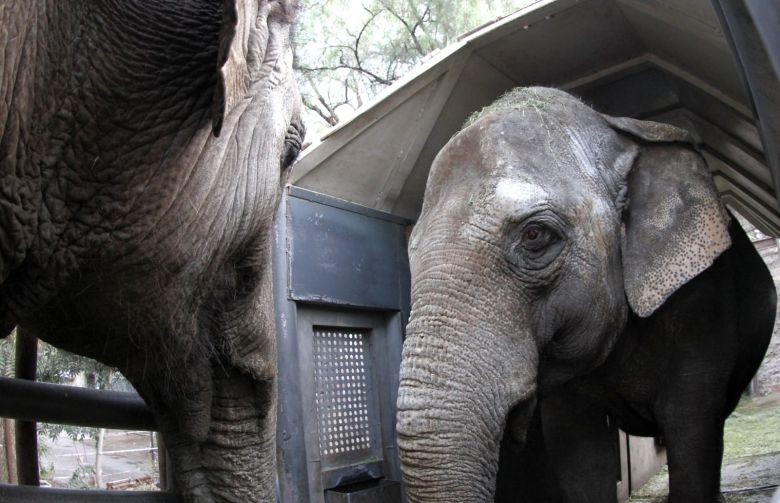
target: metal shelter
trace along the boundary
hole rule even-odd
[[[780,236],[780,208],[777,197],[780,180],[780,47],[780,3],[776,0],[528,0],[521,10],[469,34],[437,54],[357,114],[316,140],[293,168],[292,184],[415,220],[419,212],[428,170],[436,154],[470,115],[515,86],[544,85],[566,89],[607,114],[670,122],[690,130],[701,140],[701,148],[724,199],[768,234]]]

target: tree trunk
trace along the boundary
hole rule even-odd
[[[2,441],[0,441],[0,460],[3,460],[0,463],[0,484],[8,484],[7,469],[5,444],[4,424],[4,420],[0,420],[0,438],[2,438]]]
[[[5,467],[7,471],[7,482],[10,484],[18,484],[16,461],[16,455],[14,437],[14,420],[7,418],[2,418],[3,434],[3,438],[5,449]]]
[[[37,486],[40,484],[39,475],[38,445],[37,438],[37,423],[29,421],[15,421],[18,484],[23,485]],[[22,329],[18,327],[16,338],[16,378],[35,381],[36,377],[37,357],[37,339],[24,333]]]
[[[105,428],[99,428],[96,443],[95,468],[95,484],[97,488],[101,489],[104,487],[102,473],[102,468],[103,448],[104,444]]]

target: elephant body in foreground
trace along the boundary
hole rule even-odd
[[[634,435],[663,436],[668,448],[671,502],[712,502],[718,498],[724,422],[761,361],[772,332],[777,298],[770,274],[743,231],[722,206],[709,173],[686,132],[668,125],[600,115],[561,90],[531,88],[515,90],[481,113],[440,151],[431,169],[422,212],[411,238],[412,312],[404,348],[398,407],[399,448],[410,501],[615,501],[619,465],[609,421]]]
[[[270,275],[270,229],[286,172],[300,147],[303,130],[299,117],[300,99],[292,74],[290,27],[296,8],[294,0],[17,1],[3,0],[0,6],[0,36],[4,49],[0,87],[0,336],[5,336],[17,325],[42,340],[120,368],[154,411],[172,459],[175,488],[188,501],[269,501],[274,498],[276,361]]]

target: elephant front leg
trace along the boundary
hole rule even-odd
[[[552,503],[558,503],[562,501],[562,495],[552,469],[544,443],[539,407],[536,407],[522,443],[515,439],[506,431],[501,446],[496,487],[495,503],[541,502]]]
[[[687,420],[683,417],[664,427],[664,434],[667,445],[667,452],[669,471],[669,503],[710,503],[723,501],[720,491],[720,474],[723,449],[723,433],[724,423],[721,419],[709,418],[698,420],[689,416]]]
[[[545,449],[564,502],[577,503],[604,503],[617,501],[617,482],[620,469],[618,451],[613,433],[610,429],[606,413],[585,397],[572,393],[562,391],[540,399],[540,409]]]

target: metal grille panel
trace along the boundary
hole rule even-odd
[[[359,329],[314,327],[314,353],[315,397],[318,419],[320,455],[324,457],[330,457],[370,450],[372,446],[369,415],[370,411],[368,392],[368,331]]]

